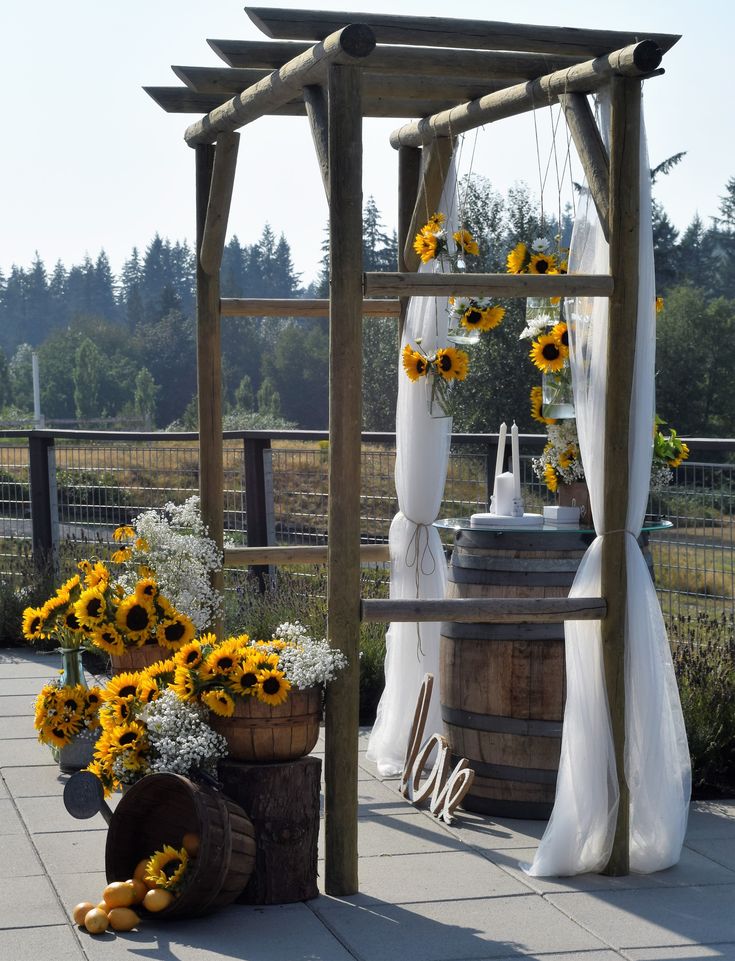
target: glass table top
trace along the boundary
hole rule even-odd
[[[594,530],[588,526],[572,524],[562,524],[546,521],[541,525],[536,526],[504,524],[500,526],[487,525],[471,526],[470,517],[452,517],[437,519],[432,525],[441,530],[452,531],[467,530],[478,531],[551,534],[558,533],[577,533],[582,532],[594,534]],[[673,523],[665,519],[646,516],[641,532],[646,533],[666,530],[673,527]]]

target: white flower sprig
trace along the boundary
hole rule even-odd
[[[149,763],[151,773],[169,772],[187,775],[198,769],[214,775],[216,771],[216,760],[227,756],[227,744],[224,738],[213,730],[206,722],[209,712],[199,704],[181,701],[173,690],[167,689],[155,700],[145,706],[140,713],[140,719],[145,723],[151,750]]]
[[[293,686],[301,690],[317,685],[325,685],[334,679],[337,673],[347,666],[347,659],[342,652],[331,647],[326,639],[315,640],[307,633],[306,628],[298,621],[281,623],[273,633],[273,640],[286,642],[286,646],[279,650],[280,667]]]

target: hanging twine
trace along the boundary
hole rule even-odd
[[[421,576],[430,576],[436,572],[436,558],[430,546],[430,524],[414,521],[404,513],[404,517],[415,526],[415,531],[408,543],[404,560],[406,567],[415,567],[415,580],[416,600],[420,599],[420,582]],[[416,622],[417,640],[417,661],[423,656],[420,622]],[[425,540],[422,548],[422,536]],[[431,567],[426,558],[430,559]]]

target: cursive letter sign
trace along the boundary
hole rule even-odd
[[[468,791],[474,779],[474,772],[465,758],[461,759],[450,773],[449,748],[446,738],[434,732],[421,747],[434,681],[433,675],[426,673],[421,685],[410,732],[400,785],[400,793],[416,805],[429,798],[430,814],[451,824],[455,810]],[[426,781],[421,783],[422,774],[435,750],[437,755]]]

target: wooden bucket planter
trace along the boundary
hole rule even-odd
[[[254,697],[235,698],[235,713],[230,717],[222,717],[211,713],[209,724],[227,740],[230,759],[251,763],[267,763],[291,761],[310,753],[318,740],[322,703],[322,687],[314,687],[303,690],[291,690],[287,699],[280,705],[272,706],[262,703]]]
[[[559,761],[565,694],[564,623],[493,624],[489,623],[443,623],[441,639],[441,709],[446,733],[454,760],[465,756],[475,771],[474,783],[462,803],[466,809],[500,817],[547,819],[553,806]],[[449,573],[448,597],[566,597],[581,559],[595,535],[588,531],[525,532],[458,530]]]
[[[111,817],[106,843],[105,866],[108,882],[131,878],[138,862],[168,844],[180,849],[184,833],[195,832],[201,837],[198,857],[190,859],[186,886],[170,907],[154,916],[167,919],[199,916],[226,906],[235,901],[247,885],[254,869],[256,848],[252,823],[239,806],[214,789],[195,783],[178,774],[150,774],[128,788]]]
[[[128,647],[122,655],[111,655],[113,677],[122,673],[139,671],[161,660],[165,660],[174,655],[172,651],[157,644],[147,644],[141,647]]]

